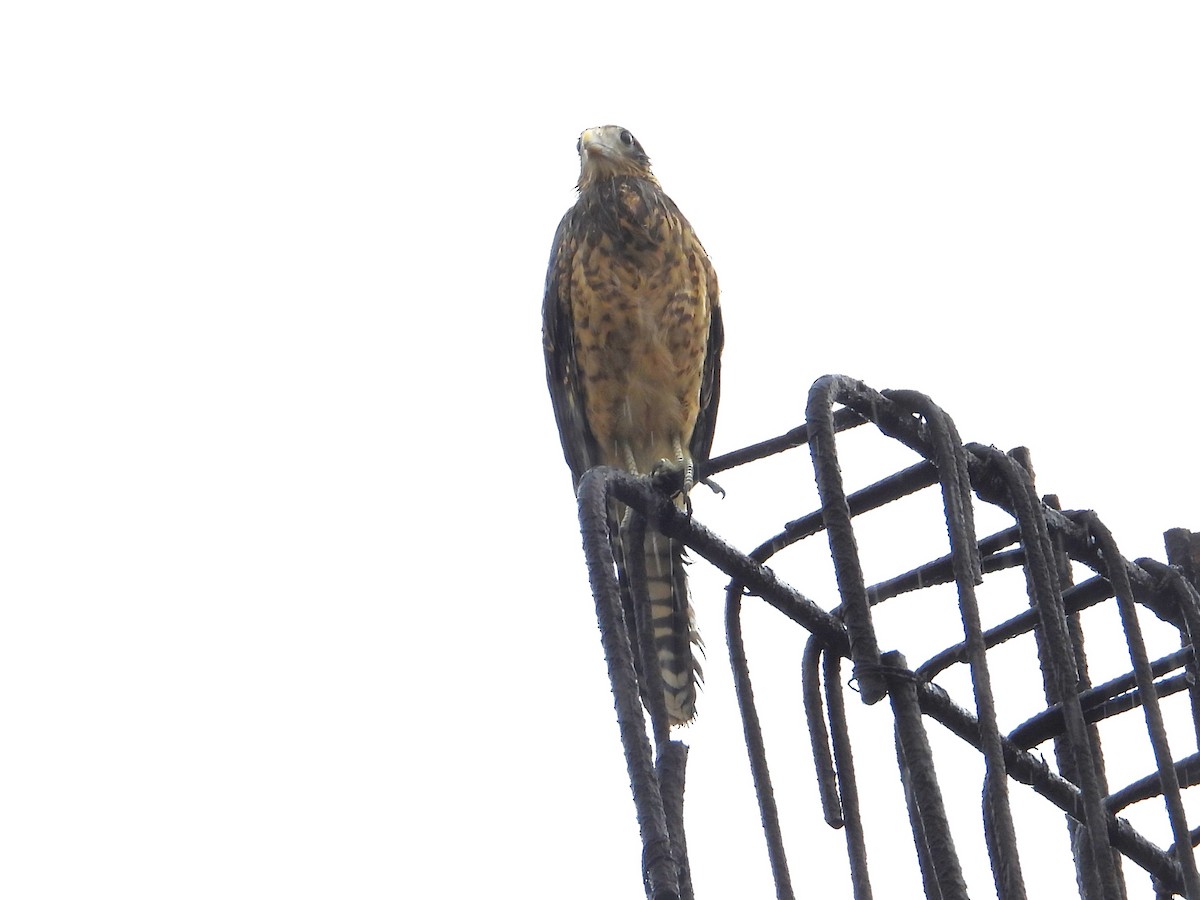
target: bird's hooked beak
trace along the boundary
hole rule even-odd
[[[604,172],[611,172],[616,159],[610,148],[603,141],[601,129],[597,128],[588,128],[583,131],[579,139],[580,173],[580,179],[577,187],[581,187],[586,183],[600,176]]]
[[[589,156],[596,154],[604,155],[603,151],[605,147],[600,137],[598,129],[589,128],[584,130],[580,137],[580,154],[583,161],[586,162]]]

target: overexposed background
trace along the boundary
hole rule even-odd
[[[728,336],[715,453],[758,441],[800,423],[808,384],[829,371],[928,393],[954,417],[965,440],[1032,448],[1041,489],[1100,512],[1128,556],[1162,556],[1161,531],[1200,524],[1193,375],[1200,274],[1200,17],[1192,4],[1018,3],[987,9],[947,3],[806,5],[672,3],[502,4],[24,3],[0,14],[0,880],[5,897],[271,897],[640,896],[640,848],[540,352],[540,300],[552,234],[572,198],[581,129],[613,121],[637,134],[718,267]],[[773,896],[723,653],[721,576],[693,565],[694,604],[709,648],[700,718],[689,730],[689,840],[699,898]],[[848,897],[842,837],[820,823],[797,692],[801,634],[749,603],[751,656],[797,881],[821,897]],[[803,451],[749,473],[730,473],[724,502],[699,490],[696,515],[746,549],[813,505],[812,477]],[[855,745],[865,791],[879,819],[869,839],[895,838],[897,861],[873,849],[873,875],[896,896],[918,895],[885,707],[850,710],[869,738]],[[943,551],[935,515],[923,529],[892,522],[864,552],[876,579]],[[1054,837],[1024,861],[1032,896],[1052,896],[1073,884],[1060,815],[1030,803]],[[847,439],[853,487],[913,459],[867,434]],[[824,606],[834,604],[818,543],[779,571]],[[930,618],[897,610],[884,637],[915,661]],[[967,778],[959,850],[979,860],[977,773]],[[1006,697],[1007,728],[1023,719],[1020,693]],[[990,896],[990,876],[976,867],[971,895]]]

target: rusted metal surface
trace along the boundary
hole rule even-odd
[[[872,886],[851,729],[846,720],[843,661],[850,661],[857,698],[868,705],[888,696],[912,835],[928,898],[968,896],[924,722],[932,719],[983,755],[983,829],[996,893],[999,900],[1025,900],[1023,866],[1050,852],[1074,852],[1081,900],[1126,900],[1129,883],[1148,876],[1155,895],[1200,899],[1200,881],[1192,848],[1200,834],[1187,820],[1182,794],[1200,781],[1200,753],[1176,759],[1171,748],[1200,742],[1200,670],[1190,635],[1200,632],[1200,537],[1180,528],[1167,532],[1168,564],[1146,559],[1129,562],[1094,512],[1061,512],[1054,497],[1037,497],[1028,451],[963,444],[950,417],[925,396],[911,391],[878,392],[845,376],[825,376],[810,391],[806,422],[786,434],[710,461],[698,473],[701,478],[807,445],[821,507],[796,518],[749,553],[739,553],[670,501],[670,476],[638,478],[616,470],[595,468],[580,482],[579,505],[585,548],[643,844],[643,873],[648,898],[688,900],[692,894],[683,828],[685,746],[671,738],[650,692],[639,692],[636,659],[646,652],[639,572],[631,573],[635,609],[623,609],[614,569],[609,504],[618,500],[635,512],[623,527],[658,529],[729,575],[725,622],[734,682],[778,898],[794,895],[740,623],[745,603],[765,602],[799,626],[798,641],[804,641],[801,688],[825,823],[845,831],[850,876],[846,895],[860,900],[888,893],[888,884]],[[855,517],[937,485],[950,552],[868,586],[863,574]],[[899,652],[881,653],[872,610],[880,604],[939,585],[953,586],[965,637],[911,668]],[[1046,697],[1031,704],[1042,710],[1006,732],[996,711],[993,652],[1005,642],[1033,633]],[[870,427],[920,454],[923,461],[856,491],[846,491],[835,436],[850,428]],[[823,533],[827,539],[839,595],[837,606],[828,611],[778,577],[765,563],[792,545]],[[1115,608],[1128,650],[1128,671],[1097,685],[1090,678],[1081,610],[1107,605]],[[1009,785],[1014,781],[1027,785],[1066,815],[1069,838],[1060,848],[1023,845],[1010,810]],[[1141,731],[1153,749],[1154,769],[1127,785],[1110,788],[1098,722]],[[987,628],[977,588],[997,572],[1020,567],[1029,608]],[[1155,811],[1173,846],[1159,847],[1118,814],[1138,802]],[[1139,622],[1139,609],[1177,629],[1179,650],[1153,654]],[[1171,734],[1159,700],[1185,691],[1191,704],[1187,735]],[[976,509],[987,503],[1011,515],[1013,525],[977,537]],[[969,700],[955,701],[936,679],[960,663],[969,675]],[[1053,740],[1054,765],[1029,751]],[[640,697],[651,697],[649,730]],[[1078,565],[1095,573],[1074,583]],[[888,716],[886,704],[872,707],[872,715]]]

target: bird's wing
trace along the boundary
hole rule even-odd
[[[703,260],[710,311],[710,322],[702,375],[698,416],[690,445],[693,458],[700,462],[708,460],[713,440],[720,390],[720,358],[724,341],[724,333],[721,309],[719,303],[719,290],[715,270],[697,239],[696,245]]]
[[[574,226],[575,208],[565,214],[555,234],[547,275],[543,305],[543,339],[547,379],[565,457],[576,486],[584,473],[599,462],[598,448],[585,414],[585,399],[576,358],[575,336],[570,294],[571,272],[579,237]]]

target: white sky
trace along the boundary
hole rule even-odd
[[[987,10],[950,3],[815,5],[595,3],[547,6],[251,3],[22,4],[0,15],[0,422],[0,723],[0,886],[8,897],[640,896],[639,843],[539,347],[541,291],[553,229],[573,198],[578,132],[606,121],[628,126],[648,149],[662,182],[696,227],[719,271],[728,337],[715,451],[731,450],[799,424],[809,383],[829,371],[931,394],[974,442],[1031,446],[1041,489],[1101,514],[1129,557],[1162,556],[1161,531],[1199,524],[1193,356],[1200,289],[1200,19],[1193,4],[1017,3]],[[725,661],[720,577],[698,562],[691,574],[709,661],[689,770],[689,839],[700,898],[773,896]],[[794,678],[804,635],[749,603],[751,654],[797,883],[822,897],[848,897],[842,837],[821,824]],[[697,496],[697,516],[746,549],[813,505],[811,470],[803,451],[753,473],[726,475],[727,500]],[[871,841],[896,833],[897,860],[872,849],[877,890],[917,894],[885,708],[854,705],[859,768],[878,819]],[[936,516],[919,527],[900,519],[863,550],[873,579],[942,552]],[[1022,815],[1052,836],[1024,852],[1031,897],[1070,887],[1060,816],[1037,801]],[[827,607],[834,603],[819,542],[778,564],[786,579]],[[915,663],[937,618],[899,602],[880,630]],[[885,439],[855,436],[853,487],[913,460]],[[965,769],[960,851],[979,859],[976,756],[944,741]],[[1006,696],[1007,728],[1029,714],[1019,690]],[[990,876],[975,868],[972,896],[989,896]],[[1019,580],[995,602],[1024,604]]]

